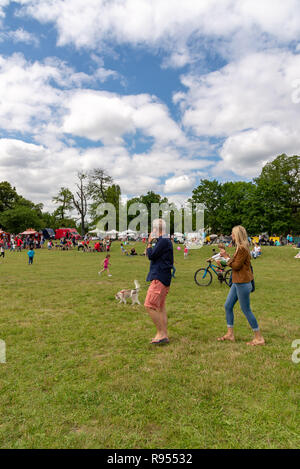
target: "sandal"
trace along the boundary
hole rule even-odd
[[[247,345],[256,346],[262,345],[261,346],[265,345],[265,341],[264,340],[262,341],[258,341],[257,339],[253,339],[252,341],[247,343]]]
[[[166,337],[157,341],[152,341],[151,344],[156,345],[160,345],[167,344],[169,343],[169,339]]]
[[[229,337],[225,335],[216,339],[220,342],[221,341],[227,341],[225,340],[233,342],[236,340],[233,338],[229,338]]]

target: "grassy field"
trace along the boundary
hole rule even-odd
[[[120,288],[132,287],[135,277],[141,282],[140,301],[144,300],[147,288],[145,280],[149,263],[142,255],[135,258],[121,256],[117,241],[111,249],[111,278],[97,276],[104,253],[37,251],[33,266],[27,266],[27,253],[8,253],[0,265],[1,287],[0,339],[5,340],[7,349],[7,364],[0,364],[0,448],[291,448],[300,447],[300,365],[292,362],[292,341],[300,338],[299,260],[293,258],[297,251],[291,248],[263,248],[263,256],[253,262],[257,290],[251,295],[252,307],[267,342],[266,347],[254,348],[246,345],[252,333],[240,309],[236,308],[236,343],[218,343],[215,338],[226,331],[224,304],[229,289],[215,280],[208,288],[197,287],[193,279],[194,271],[205,264],[205,260],[212,252],[211,246],[192,252],[187,260],[183,260],[183,252],[175,251],[176,273],[167,302],[170,344],[162,347],[152,346],[148,343],[154,335],[154,328],[143,307],[118,304],[113,296]],[[135,246],[140,254],[145,247],[137,242]]]

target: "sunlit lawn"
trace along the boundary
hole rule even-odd
[[[0,339],[5,340],[7,349],[7,364],[0,364],[0,447],[5,448],[36,448],[40,447],[87,448],[300,448],[300,366],[291,361],[293,339],[300,339],[300,260],[295,260],[296,249],[289,248],[263,248],[263,256],[253,262],[257,289],[252,295],[252,306],[268,344],[262,348],[249,348],[245,343],[253,336],[246,320],[238,307],[236,313],[236,343],[217,343],[216,337],[225,332],[224,302],[229,289],[214,278],[212,285],[206,288],[197,287],[193,279],[194,271],[203,265],[212,251],[211,246],[192,252],[187,260],[183,260],[183,251],[175,251],[177,273],[167,301],[169,320],[170,344],[161,348],[148,344],[155,331],[142,306],[119,305],[113,296],[119,289],[133,286],[134,279],[138,279],[142,287],[139,300],[144,301],[147,287],[145,280],[149,264],[146,257],[121,257],[119,243],[113,243],[111,255],[111,278],[97,276],[104,253],[37,251],[33,266],[27,266],[27,253],[8,253],[0,265],[1,287]],[[136,242],[135,247],[140,254],[145,246]]]

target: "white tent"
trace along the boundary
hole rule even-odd
[[[114,238],[116,238],[118,234],[118,231],[117,231],[113,229],[114,230],[108,231],[105,233],[107,237],[108,236]]]

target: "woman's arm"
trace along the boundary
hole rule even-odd
[[[244,264],[246,259],[247,259],[248,253],[246,249],[242,247],[243,248],[238,248],[234,256],[228,263],[228,265],[232,267],[232,269],[237,271],[241,269]]]

